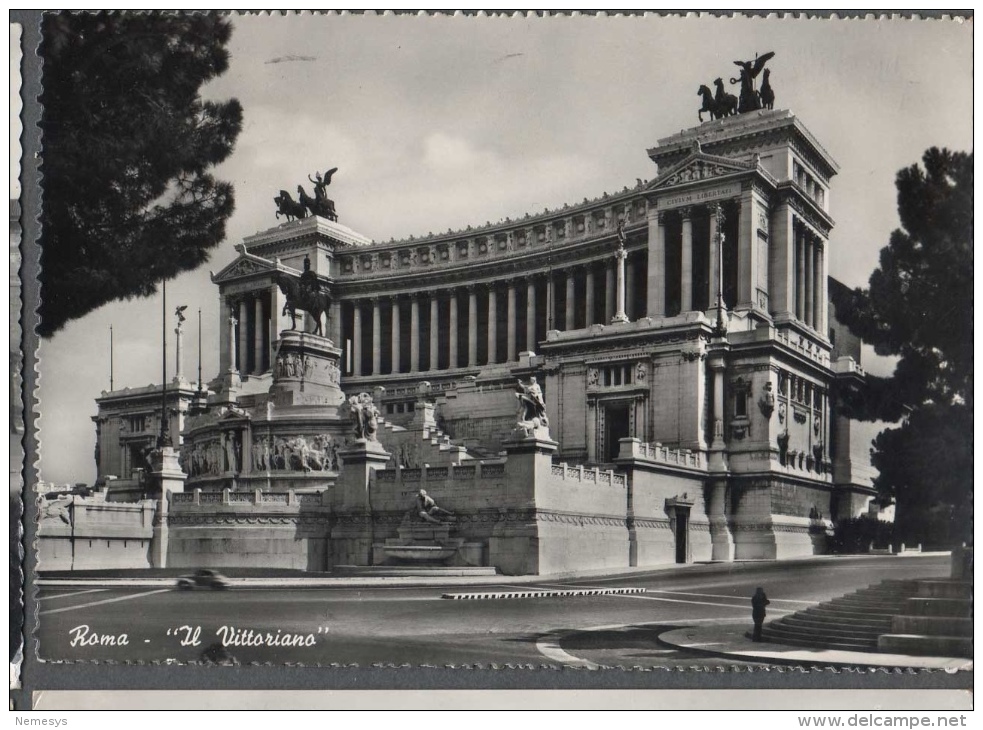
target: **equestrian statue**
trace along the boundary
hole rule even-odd
[[[762,101],[759,93],[755,88],[755,80],[764,68],[766,62],[775,56],[775,52],[769,52],[757,57],[752,61],[734,61],[741,69],[739,78],[731,78],[729,83],[734,84],[740,83],[741,87],[738,108],[738,113],[744,113],[757,110],[762,108]],[[773,105],[774,99],[772,94],[771,101]]]
[[[711,92],[710,86],[704,85],[699,86],[698,94],[702,99],[702,106],[697,113],[700,122],[704,122],[702,114],[708,111],[711,120],[758,110],[764,108],[773,109],[775,96],[769,80],[770,70],[763,67],[774,56],[775,52],[768,52],[750,61],[734,61],[741,69],[739,77],[730,79],[731,84],[740,84],[740,97],[725,92],[723,79],[718,77],[714,82],[716,93]],[[755,79],[763,72],[763,79],[760,91],[756,89]]]
[[[331,298],[329,294],[322,289],[315,273],[311,270],[309,257],[305,257],[304,264],[304,271],[299,278],[295,278],[283,272],[276,272],[276,282],[286,299],[283,309],[282,314],[289,314],[292,322],[291,330],[296,330],[296,311],[301,310],[308,313],[315,322],[314,335],[324,336],[321,321],[321,315],[330,311]]]

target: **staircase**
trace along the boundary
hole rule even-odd
[[[810,648],[823,648],[849,651],[895,653],[940,656],[972,656],[972,582],[943,579],[933,580],[888,580],[770,622],[762,630],[763,641]]]

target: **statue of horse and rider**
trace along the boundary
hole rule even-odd
[[[730,79],[731,84],[740,84],[740,97],[725,92],[722,78],[715,79],[716,93],[715,96],[706,85],[700,85],[698,95],[702,97],[702,107],[698,112],[699,121],[703,122],[702,112],[709,112],[711,119],[718,119],[728,116],[750,112],[765,108],[774,109],[774,93],[769,80],[770,70],[764,69],[766,62],[775,56],[775,52],[768,52],[750,61],[734,61],[741,69],[739,77]],[[763,82],[760,90],[755,89],[755,79],[764,71]]]
[[[299,278],[295,278],[283,272],[276,272],[276,283],[285,296],[285,302],[282,313],[290,316],[292,324],[290,330],[296,330],[296,313],[298,309],[308,313],[315,322],[314,334],[324,336],[321,323],[322,315],[330,311],[331,297],[327,292],[322,290],[315,273],[311,270],[309,257],[305,257],[304,264],[304,272]]]
[[[313,216],[320,216],[332,221],[338,220],[334,202],[326,196],[326,188],[331,183],[331,178],[338,168],[336,167],[325,172],[323,177],[319,172],[315,172],[315,180],[308,175],[309,180],[314,186],[314,197],[309,196],[302,185],[297,185],[298,200],[294,200],[288,191],[280,189],[278,196],[273,199],[277,207],[276,216],[279,220],[280,215],[285,215],[288,221],[306,218],[308,213]]]

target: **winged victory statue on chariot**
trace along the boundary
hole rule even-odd
[[[775,56],[775,52],[767,52],[750,61],[734,61],[741,69],[738,77],[729,79],[731,84],[740,84],[740,93],[739,97],[725,91],[723,79],[719,77],[714,81],[715,93],[706,84],[699,87],[698,94],[702,99],[702,106],[698,112],[700,123],[704,121],[702,116],[703,112],[709,112],[711,120],[759,110],[765,108],[774,109],[775,95],[770,83],[770,70],[765,68],[765,63]],[[756,89],[756,78],[762,74],[762,83],[760,89]]]
[[[335,167],[325,172],[323,176],[317,171],[313,180],[308,174],[308,179],[314,186],[314,197],[308,195],[302,184],[297,186],[298,200],[294,200],[288,191],[281,189],[278,195],[273,199],[277,207],[276,217],[286,216],[288,222],[293,220],[306,218],[309,214],[313,216],[319,216],[336,222],[338,218],[333,200],[329,199],[326,194],[326,188],[330,184],[332,176],[339,169]]]

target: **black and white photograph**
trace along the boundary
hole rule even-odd
[[[647,671],[653,689],[670,672],[752,674],[774,669],[854,671],[853,689],[874,688],[875,670],[973,687],[973,25],[971,16],[838,17],[574,13],[137,13],[96,11],[40,13],[40,203],[28,237],[20,201],[10,198],[11,259],[37,261],[36,302],[19,303],[22,284],[12,268],[11,294],[39,345],[22,357],[34,372],[20,380],[17,336],[11,329],[11,445],[25,433],[18,403],[34,410],[25,432],[38,459],[24,471],[28,607],[34,618],[24,649],[41,664],[134,664],[245,672],[254,667],[451,667],[579,670],[586,678]]]

